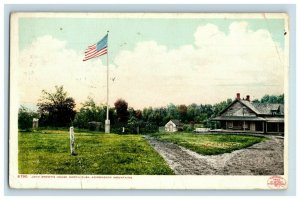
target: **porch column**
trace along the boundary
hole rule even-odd
[[[226,125],[225,129],[227,130],[227,129],[228,125],[227,127],[227,122],[226,120]]]
[[[279,123],[277,123],[277,132],[279,132]]]
[[[266,134],[268,132],[267,127],[267,121],[266,124]]]
[[[265,130],[264,124],[265,124],[263,120],[262,123],[263,132],[264,134]]]

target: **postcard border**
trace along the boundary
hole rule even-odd
[[[287,145],[284,146],[287,147]],[[289,80],[288,78],[287,80]],[[287,141],[287,140],[286,139],[286,141]]]

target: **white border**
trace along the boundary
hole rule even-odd
[[[56,174],[55,178],[33,178],[33,175],[24,176],[18,176],[18,161],[17,157],[18,147],[18,131],[17,126],[18,100],[18,91],[17,84],[18,72],[18,19],[21,17],[70,17],[109,18],[113,17],[118,18],[184,18],[222,18],[225,16],[229,18],[265,18],[261,13],[217,13],[204,14],[186,13],[177,14],[171,13],[164,14],[150,13],[106,13],[104,14],[94,13],[14,13],[11,23],[10,76],[11,80],[10,84],[10,128],[10,135],[9,142],[10,146],[9,169],[9,183],[12,188],[36,188],[59,189],[270,189],[267,184],[268,180],[271,176],[177,176],[131,176],[127,179],[125,178],[121,179],[115,178],[119,176],[111,176],[112,178],[107,179],[99,177],[86,179],[84,175],[79,178],[71,178],[67,175],[68,178],[59,178]],[[289,48],[285,48],[285,92],[286,98],[285,109],[285,132],[288,133],[288,82],[288,62]],[[288,134],[285,135],[284,147],[285,157],[284,155],[285,172],[283,178],[288,182]],[[288,18],[286,14],[265,13],[265,17],[270,18],[280,18],[285,19],[285,29],[288,30]],[[284,44],[288,47],[289,41],[288,33]]]

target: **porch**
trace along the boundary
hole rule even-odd
[[[211,130],[211,132],[215,132],[242,133],[254,133],[279,135],[283,135],[284,133],[284,119],[282,118],[265,118],[259,117],[251,118],[247,117],[243,118],[239,117],[240,118],[234,117],[228,117],[224,118],[218,117],[220,118],[216,118],[212,121],[219,121],[219,129],[215,129]]]

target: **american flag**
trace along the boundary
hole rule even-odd
[[[83,60],[84,61],[86,61],[92,58],[98,57],[101,56],[105,54],[107,54],[107,48],[108,34],[106,34],[98,43],[88,46],[88,47],[85,51],[85,56]]]

